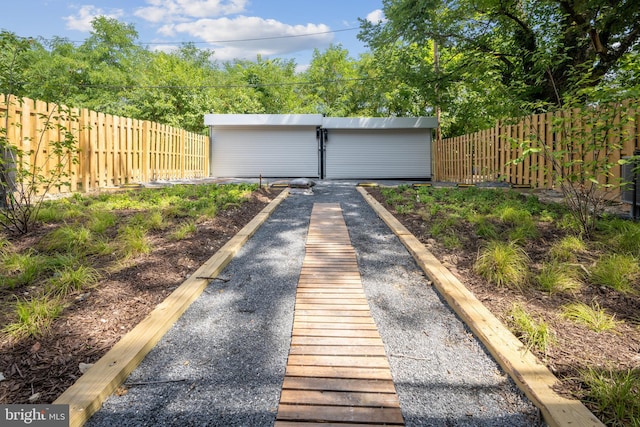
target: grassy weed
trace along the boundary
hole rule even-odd
[[[64,309],[64,305],[59,298],[53,298],[46,296],[42,296],[29,299],[18,300],[15,305],[14,314],[15,316],[14,321],[8,324],[3,328],[2,332],[15,339],[18,339],[30,336],[35,337],[41,336],[47,331],[54,320],[61,314]]]
[[[141,227],[126,225],[119,230],[115,245],[121,258],[128,259],[140,255],[147,254],[152,250],[148,240],[147,231]]]
[[[590,306],[579,302],[566,305],[562,307],[562,315],[563,317],[586,326],[590,329],[596,332],[601,332],[609,330],[614,330],[619,322],[616,321],[614,316],[610,315],[595,302]]]
[[[195,223],[191,221],[187,221],[182,223],[178,225],[174,231],[170,234],[170,238],[175,241],[182,240],[191,236],[196,232],[197,228]]]
[[[65,296],[71,293],[83,290],[87,288],[92,287],[98,282],[101,276],[97,270],[91,267],[81,265],[77,267],[66,267],[55,272],[54,276],[48,281],[46,288],[47,291],[57,295]]]
[[[8,252],[0,256],[0,286],[12,289],[19,287],[33,284],[46,272],[47,268],[44,257],[37,254],[33,250],[29,250],[23,253]]]
[[[585,398],[596,408],[595,411],[606,425],[617,427],[627,426],[640,427],[640,421],[640,369],[617,371],[590,368],[581,372],[581,379],[586,385]]]
[[[599,259],[591,271],[591,279],[594,284],[608,287],[623,293],[633,293],[639,291],[636,287],[640,279],[640,262],[635,258],[629,255],[612,254],[603,256]]]
[[[569,235],[553,243],[550,249],[549,254],[552,260],[560,262],[576,262],[577,258],[577,254],[586,251],[587,248],[585,243],[580,236]]]
[[[513,323],[513,327],[515,331],[515,335],[523,341],[528,350],[535,349],[546,355],[551,346],[555,341],[552,331],[548,324],[542,320],[536,320],[519,304],[514,304],[509,313]]]
[[[582,287],[581,274],[579,270],[575,266],[556,262],[551,262],[553,263],[544,264],[540,272],[536,277],[536,281],[541,289],[551,294],[559,293],[572,292],[578,291]]]
[[[521,289],[525,284],[527,279],[529,258],[524,250],[512,243],[508,243],[497,241],[492,241],[481,249],[474,265],[474,270],[491,283],[501,287],[507,287],[517,289]]]

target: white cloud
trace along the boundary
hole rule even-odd
[[[213,41],[212,48],[215,52],[215,58],[219,60],[228,60],[236,58],[249,59],[255,59],[256,55],[272,56],[289,54],[297,51],[328,47],[333,40],[334,36],[329,27],[323,24],[290,25],[271,19],[265,19],[257,17],[238,16],[234,18],[202,19],[192,22],[185,22],[163,27],[163,34],[176,33],[183,33],[200,39],[204,41]]]
[[[107,14],[104,10],[91,5],[82,5],[76,15],[72,15],[62,18],[67,22],[66,27],[71,30],[76,30],[86,32],[92,31],[92,27],[91,23],[94,18],[101,16],[117,19],[124,15],[124,11],[120,9],[113,9]]]
[[[165,22],[182,22],[191,18],[211,18],[240,13],[244,11],[249,0],[146,0],[149,6],[137,9],[134,13],[137,16],[148,21],[156,23]]]
[[[366,20],[374,24],[377,24],[381,22],[383,23],[387,22],[387,20],[385,16],[383,11],[380,9],[378,9],[371,12],[366,16]]]

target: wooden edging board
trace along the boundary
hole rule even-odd
[[[261,225],[262,225],[275,209],[288,196],[288,189],[285,189],[219,250],[200,267],[133,329],[122,337],[115,345],[53,403],[69,405],[70,418],[69,423],[70,427],[82,426],[101,406],[104,401],[123,382],[178,319],[203,291],[213,277],[217,276]]]
[[[580,401],[563,397],[554,391],[553,387],[558,380],[545,365],[540,362],[455,276],[441,264],[437,258],[391,214],[364,189],[356,188],[377,214],[398,237],[433,283],[437,290],[460,317],[487,348],[496,360],[527,396],[541,411],[545,421],[550,427],[605,426]]]

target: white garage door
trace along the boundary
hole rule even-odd
[[[214,126],[212,134],[211,167],[211,175],[218,177],[257,177],[261,175],[265,177],[318,177],[318,151],[315,127],[301,126],[256,126],[248,127],[224,126],[218,127]]]
[[[373,129],[369,130],[353,129],[344,130],[340,129],[329,129],[326,145],[326,177],[330,179],[367,179],[400,178],[426,179],[431,178],[431,134],[429,129]]]

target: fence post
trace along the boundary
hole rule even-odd
[[[150,146],[149,142],[150,138],[150,122],[145,120],[142,124],[141,147],[141,153],[142,175],[142,181],[146,183],[150,182],[149,175],[150,177],[149,167],[150,169]]]

